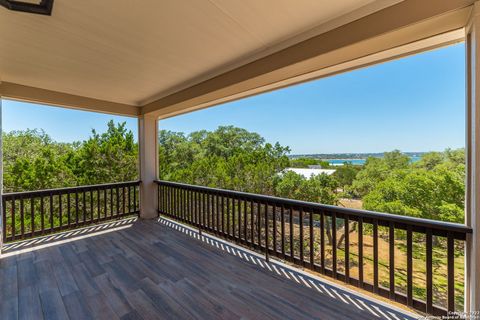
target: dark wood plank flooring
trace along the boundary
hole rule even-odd
[[[131,227],[15,255],[0,258],[0,319],[225,319],[373,319],[372,314],[288,279],[166,226],[154,221],[137,221]]]

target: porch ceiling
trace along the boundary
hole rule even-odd
[[[134,5],[129,1],[103,0],[88,0],[80,1],[56,0],[52,16],[40,16],[9,11],[1,8],[0,13],[0,73],[2,81],[9,82],[120,103],[139,105],[156,97],[213,76],[232,67],[258,57],[263,52],[326,22],[366,6],[365,15],[394,1],[354,0],[331,1],[291,0],[260,1],[252,0],[241,1],[213,0],[179,1],[173,0],[146,0]]]
[[[234,78],[219,80],[222,85],[230,85],[260,74],[272,72],[273,65],[278,69],[297,64],[302,55],[306,61],[312,53],[330,52],[337,48],[402,28],[434,16],[461,9],[471,4],[474,0],[425,1],[417,5],[410,0],[343,0],[339,1],[319,0],[267,0],[263,1],[199,0],[192,1],[158,0],[144,0],[140,6],[127,1],[105,0],[85,0],[81,1],[55,0],[52,16],[33,15],[0,9],[0,95],[15,98],[79,108],[84,104],[86,109],[130,115],[157,111],[179,103],[186,97],[199,96],[209,92],[196,90],[194,86],[270,57],[262,63],[269,66],[250,66],[255,72],[241,70]],[[324,42],[320,39],[314,43],[309,40],[376,13],[399,4],[406,4],[398,8],[398,21],[393,22],[384,30],[380,30],[387,16],[380,15],[366,30],[356,28],[357,36],[340,30]],[[215,95],[217,99],[291,77],[295,73],[284,73],[266,81]],[[429,35],[452,30],[463,24],[456,23],[427,34]],[[210,98],[175,106],[176,110],[215,99]],[[296,70],[295,75],[316,68],[325,68],[316,62],[307,69]],[[278,58],[273,55],[295,45],[297,46]],[[390,40],[388,48],[401,44]],[[323,51],[318,49],[318,43],[326,43]],[[217,84],[207,90],[217,90]],[[181,92],[194,88],[186,95]],[[371,32],[379,25],[378,33]],[[174,95],[181,93],[180,100]],[[365,54],[359,50],[357,56]],[[414,17],[406,17],[405,12]]]

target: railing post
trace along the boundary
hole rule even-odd
[[[157,187],[155,181],[157,177],[157,171],[158,165],[157,160],[158,156],[157,147],[158,134],[157,119],[155,116],[143,115],[139,117],[139,154],[140,178],[141,182],[140,189],[140,217],[146,219],[152,219],[158,217],[156,190]]]
[[[480,5],[477,1],[474,5],[470,20],[466,28],[466,95],[467,99],[466,108],[466,186],[465,219],[466,224],[472,228],[472,234],[467,234],[465,258],[465,310],[467,313],[472,312],[478,312],[480,309]]]
[[[3,124],[2,113],[2,97],[0,94],[0,256],[2,251],[3,243],[3,236],[4,238],[3,229],[3,200],[2,202],[3,194],[3,133],[3,129],[2,122]]]

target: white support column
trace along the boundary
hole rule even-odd
[[[466,196],[465,210],[466,224],[473,228],[473,234],[467,237],[465,269],[465,312],[480,311],[480,7],[478,2],[475,2],[472,14],[471,19],[466,29],[466,95],[467,99],[466,108],[466,163],[467,167],[466,178]]]
[[[157,146],[158,134],[158,122],[156,116],[143,115],[139,117],[139,153],[140,175],[141,184],[140,191],[140,217],[144,219],[152,219],[157,217],[157,188],[154,182],[157,178],[158,158]]]

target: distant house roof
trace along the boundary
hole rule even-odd
[[[333,169],[327,169],[307,168],[286,168],[285,171],[291,171],[303,176],[304,177],[308,179],[314,176],[322,174],[331,175],[337,170]]]

